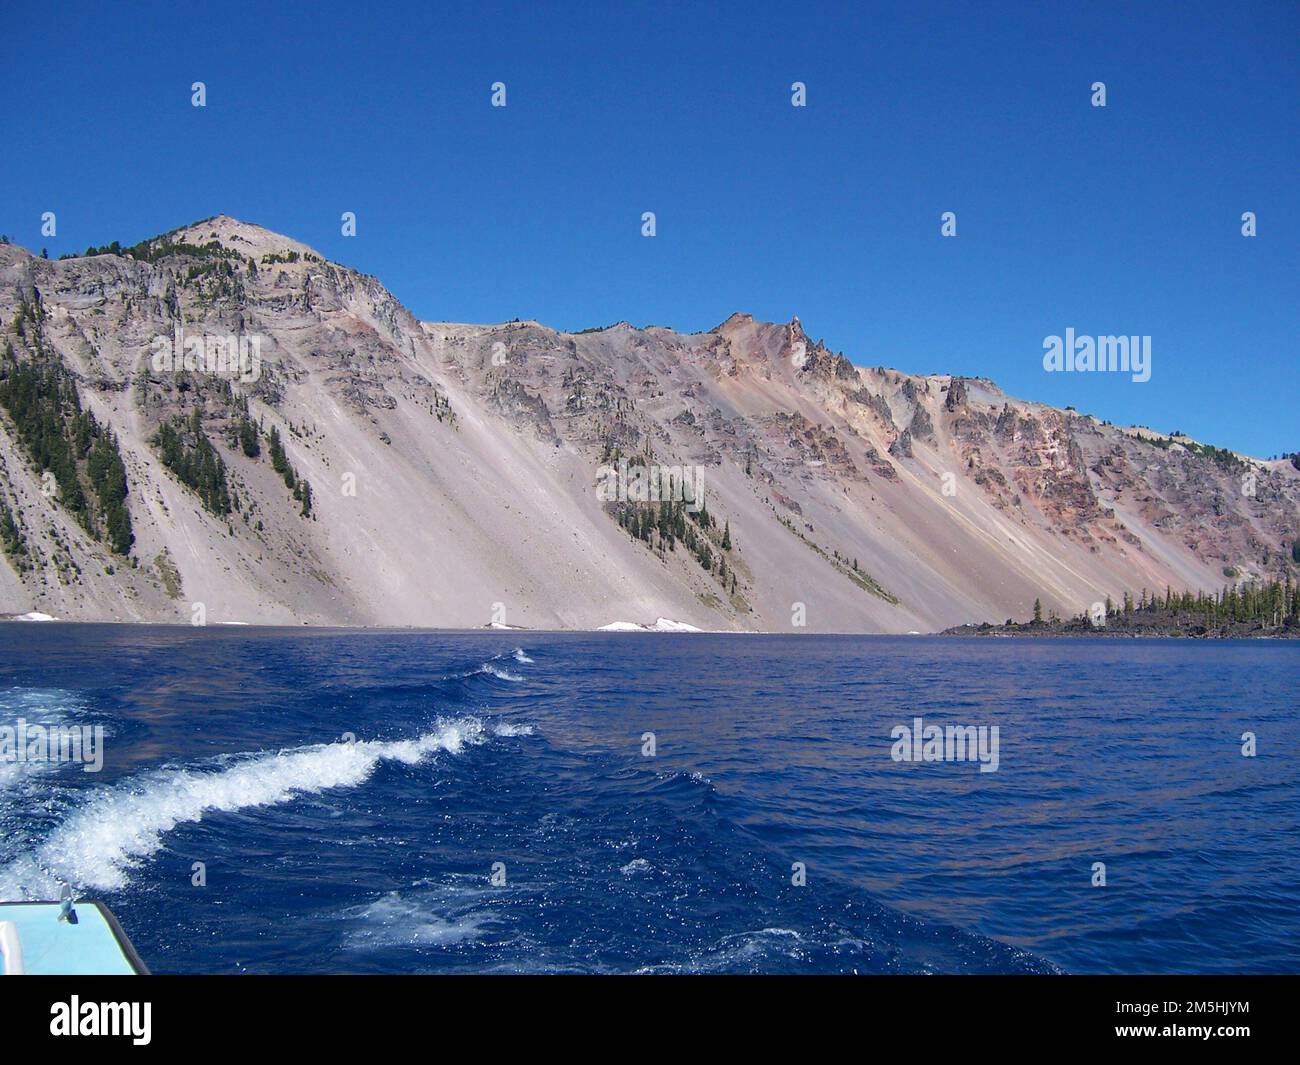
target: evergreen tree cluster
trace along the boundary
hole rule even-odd
[[[300,516],[310,516],[312,512],[312,493],[310,485],[305,479],[299,478],[288,458],[283,446],[282,438],[274,425],[268,433],[268,447],[273,468],[280,474],[288,488],[292,490],[294,499],[301,504]]]
[[[10,341],[0,355],[0,405],[13,420],[20,443],[38,469],[52,473],[58,492],[58,501],[94,539],[106,539],[114,554],[128,555],[134,540],[126,499],[128,492],[127,476],[115,435],[97,422],[91,411],[83,410],[74,377],[58,359],[45,354],[41,334],[43,316],[38,297],[32,302],[22,300],[14,332],[31,342],[36,356],[20,361]]]
[[[201,409],[195,408],[189,418],[178,414],[162,424],[152,439],[159,452],[164,465],[176,475],[181,482],[196,492],[208,511],[219,517],[227,517],[233,508],[224,462],[203,430]]]
[[[29,567],[28,559],[29,551],[24,537],[6,500],[0,497],[0,547],[13,561],[21,573]]]
[[[1183,591],[1175,594],[1168,586],[1163,596],[1142,588],[1139,600],[1128,590],[1122,595],[1122,606],[1117,607],[1108,600],[1108,618],[1112,620],[1149,615],[1202,624],[1206,631],[1211,632],[1235,623],[1257,623],[1266,627],[1300,626],[1300,585],[1288,574],[1283,578],[1263,582],[1253,581],[1237,585],[1226,585],[1217,593]]]
[[[719,545],[709,534],[709,530],[716,528],[716,522],[703,502],[698,510],[692,511],[684,501],[666,501],[657,503],[612,503],[613,516],[630,535],[662,555],[675,550],[680,543],[706,572],[715,574],[724,585],[734,591],[736,586],[735,574],[727,565],[726,556],[733,548],[728,521],[725,525]]]
[[[176,240],[169,234],[161,237],[148,239],[126,248],[117,241],[101,246],[90,246],[79,256],[74,253],[65,254],[62,258],[90,257],[105,255],[115,255],[152,263],[172,255],[182,255],[196,258],[244,260],[243,256],[214,240],[198,245]]]
[[[225,297],[241,297],[244,291],[236,266],[224,259],[204,259],[188,268],[180,278],[180,285],[185,288],[197,287],[202,296],[210,300]],[[207,284],[196,284],[207,280]],[[251,259],[248,264],[253,265]]]
[[[1109,631],[1133,634],[1206,636],[1267,635],[1300,635],[1300,584],[1288,572],[1283,578],[1226,585],[1217,593],[1203,591],[1174,593],[1168,586],[1163,595],[1143,588],[1138,595],[1125,590],[1118,605],[1109,596],[1105,597],[1105,626],[1095,625],[1086,611],[1063,623],[1054,613],[1044,622],[1040,600],[1035,600],[1033,621],[1025,623],[1007,622],[1004,626],[960,626],[960,630],[1012,630],[1079,635]]]
[[[1170,437],[1138,437],[1142,442],[1161,449],[1169,449],[1176,443],[1192,454],[1207,458],[1229,472],[1235,472],[1246,468],[1247,464],[1229,449],[1187,440],[1173,440],[1172,436],[1182,436],[1181,431],[1175,430]]]
[[[65,253],[59,259],[113,255],[150,263],[155,263],[172,256],[182,256],[212,261],[228,260],[247,264],[249,274],[257,274],[257,261],[213,240],[198,244],[177,240],[178,230],[161,236],[144,240],[132,246],[122,246],[118,240],[101,246],[88,246],[84,253]],[[300,260],[322,262],[318,256],[291,250],[285,253],[276,253],[263,256],[263,263],[294,263]],[[188,280],[212,271],[205,267],[197,272],[195,268],[190,268]],[[220,271],[224,277],[233,277],[233,267]],[[8,243],[7,238],[2,238],[0,243]]]
[[[240,448],[247,457],[258,458],[261,452],[258,425],[245,413],[236,425],[235,432]]]
[[[1300,586],[1288,573],[1282,581],[1276,579],[1263,583],[1255,581],[1231,587],[1226,586],[1216,595],[1200,594],[1194,601],[1187,592],[1177,599],[1177,608],[1185,613],[1202,612],[1211,631],[1233,623],[1257,623],[1265,627],[1300,628]],[[1147,609],[1155,609],[1154,599]],[[1167,590],[1166,601],[1170,598]]]

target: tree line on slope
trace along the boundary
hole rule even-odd
[[[239,496],[231,489],[225,463],[203,428],[203,407],[195,407],[188,416],[177,414],[163,422],[151,439],[163,463],[185,485],[195,491],[206,509],[216,517],[223,518],[240,509]],[[298,476],[286,454],[278,430],[273,425],[268,434],[268,448],[272,466],[292,492],[301,516],[308,517],[312,515],[312,490],[308,481]],[[259,425],[249,416],[245,399],[240,416],[227,429],[230,445],[239,448],[245,456],[256,460],[261,454]]]
[[[609,502],[605,508],[629,535],[665,557],[668,552],[675,552],[679,542],[704,571],[716,578],[725,592],[735,596],[738,587],[736,573],[727,561],[733,545],[728,521],[720,531],[702,498],[698,507],[683,500],[652,502]],[[627,453],[606,443],[601,461],[615,465],[626,458],[630,467],[647,466],[645,455]]]
[[[13,324],[15,334],[33,354],[22,360],[8,338],[0,358],[0,405],[12,420],[23,449],[38,470],[52,474],[60,505],[72,514],[87,533],[97,540],[106,539],[113,553],[126,556],[135,540],[126,503],[128,482],[116,435],[97,421],[92,412],[83,409],[73,374],[54,356],[44,350],[42,332],[44,313],[37,294],[32,301],[22,300]],[[16,527],[11,511],[3,525]],[[3,536],[7,545],[15,539],[11,534]]]

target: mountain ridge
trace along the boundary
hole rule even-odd
[[[72,521],[59,499],[42,495],[42,476],[12,414],[0,411],[0,496],[28,546],[30,567],[0,565],[0,613],[41,612],[74,619],[187,621],[242,622],[470,627],[493,622],[575,629],[668,618],[705,628],[770,631],[936,631],[957,624],[1023,616],[1035,598],[1069,616],[1137,587],[1217,588],[1227,571],[1259,580],[1294,571],[1288,551],[1300,528],[1300,472],[1284,461],[1258,459],[1008,396],[989,379],[861,367],[806,335],[801,322],[765,323],[739,310],[705,333],[625,323],[568,333],[530,320],[484,325],[420,321],[378,281],[263,227],[218,214],[115,253],[47,260],[0,245],[0,312],[13,367],[53,360],[65,369],[85,406],[120,444],[135,546],[120,556],[93,535],[104,516]],[[628,459],[702,470],[708,517],[598,498],[599,469]],[[192,337],[259,337],[260,373],[254,382],[184,370],[159,373],[148,361],[157,341],[181,332]],[[267,448],[274,428],[288,473],[272,467]],[[235,506],[221,511],[217,466]]]

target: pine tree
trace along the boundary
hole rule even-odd
[[[238,437],[240,445],[245,455],[251,458],[257,458],[260,454],[260,446],[257,427],[255,423],[245,415],[241,420],[238,426]]]

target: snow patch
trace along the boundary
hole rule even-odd
[[[704,631],[697,627],[686,623],[660,617],[651,625],[642,625],[637,623],[625,621],[617,621],[600,627],[595,631],[627,631],[650,632],[699,632]]]

